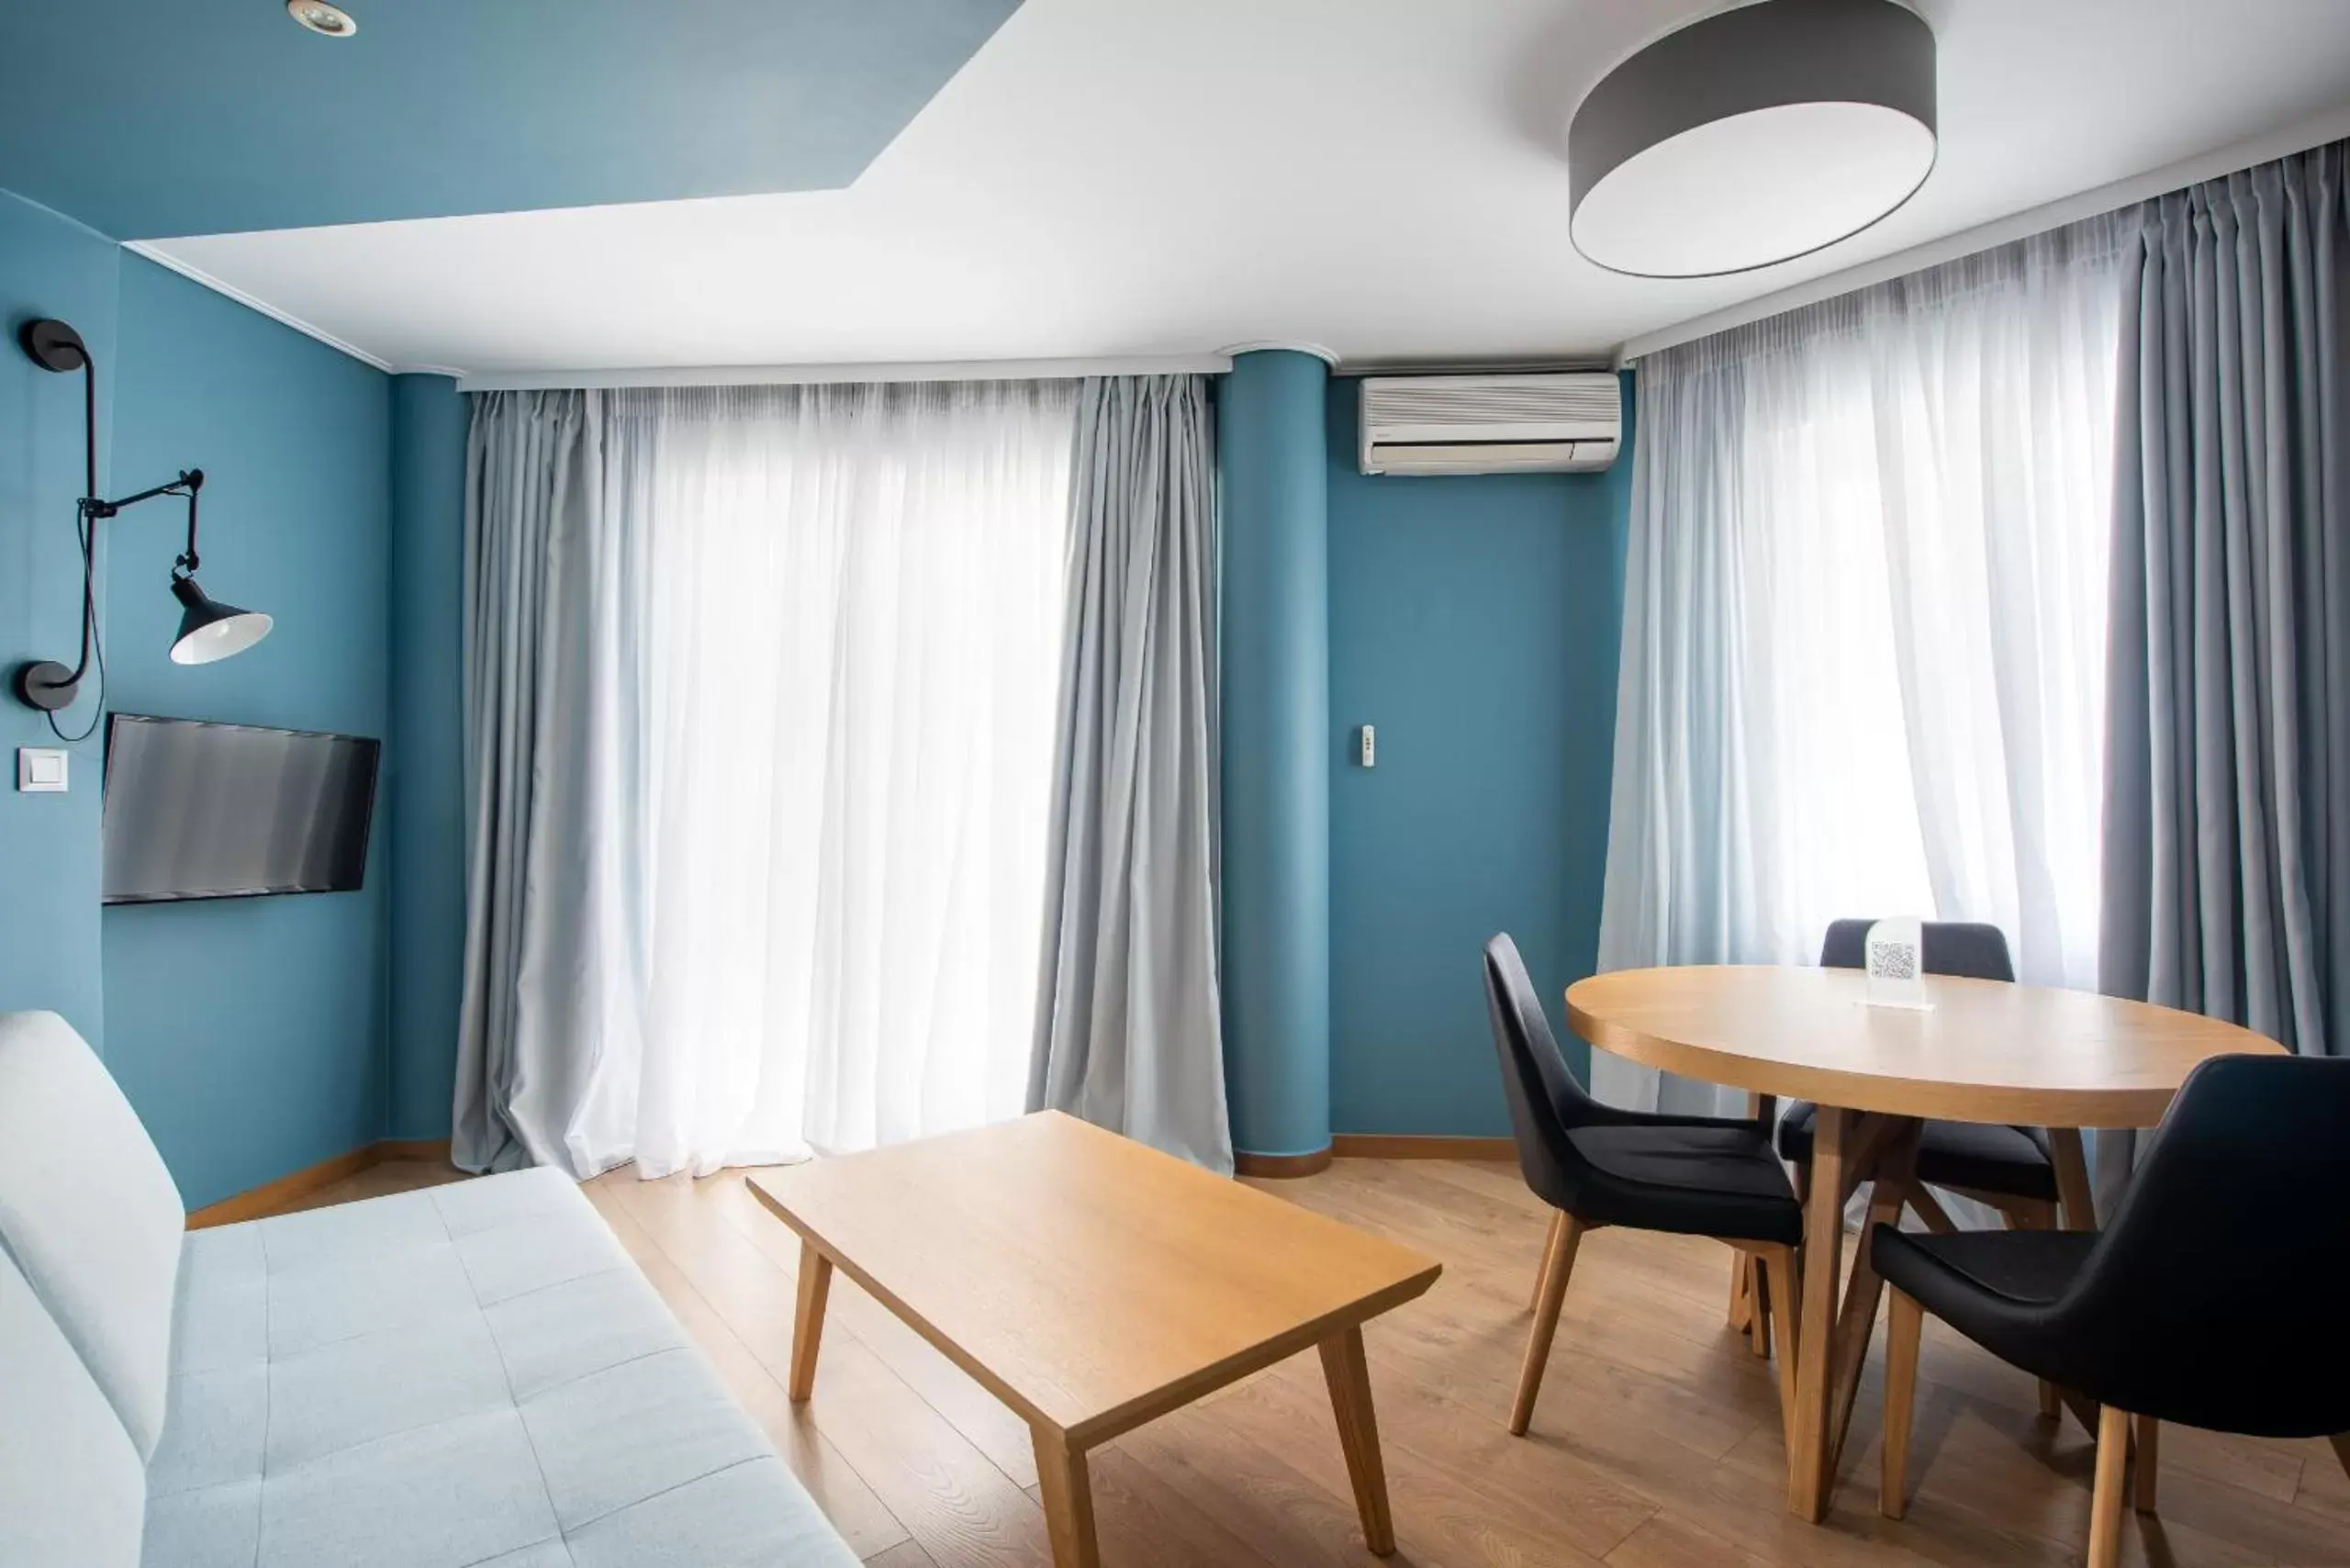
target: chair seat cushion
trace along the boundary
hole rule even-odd
[[[2064,1295],[2097,1245],[2098,1233],[2076,1231],[1976,1231],[1922,1237],[1880,1224],[1872,1234],[1874,1267],[1886,1282],[1920,1303],[1927,1311],[2001,1358],[2039,1376],[2072,1385],[2062,1350],[2039,1330],[2047,1307]]]
[[[1932,1237],[1892,1230],[1893,1242],[1885,1240],[1889,1227],[1880,1226],[1875,1257],[1881,1276],[1923,1302],[1945,1283],[1986,1292],[2020,1305],[2044,1305],[2062,1297],[2097,1241],[2097,1233],[2068,1231],[1971,1231]]]
[[[1795,1245],[1801,1239],[1802,1215],[1784,1169],[1757,1126],[1583,1126],[1565,1135],[1590,1167],[1594,1177],[1576,1214],[1588,1223]]]
[[[1921,1135],[1917,1176],[1927,1184],[2053,1203],[2059,1196],[2053,1161],[2037,1137],[2026,1128],[1999,1125],[1928,1121]],[[1811,1159],[1818,1107],[1807,1102],[1795,1102],[1779,1124],[1778,1147],[1782,1157],[1796,1164],[1807,1164]]]

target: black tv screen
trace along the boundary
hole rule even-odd
[[[362,737],[118,713],[110,716],[104,790],[103,901],[108,904],[357,890],[363,881],[381,743]]]

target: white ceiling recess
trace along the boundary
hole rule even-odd
[[[1877,228],[1808,258],[1731,278],[1665,281],[1616,276],[1581,261],[1569,241],[1564,129],[1580,94],[1632,47],[1717,5],[1681,0],[1029,0],[850,189],[836,191],[170,240],[141,248],[384,363],[511,377],[553,372],[1189,356],[1258,339],[1312,340],[1352,364],[1588,356],[2085,192],[2308,124],[2350,106],[2350,4],[2333,0],[1919,0],[1941,39],[1941,158],[1920,195]]]

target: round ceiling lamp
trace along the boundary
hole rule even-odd
[[[1650,44],[1612,70],[1583,100],[1570,127],[1571,238],[1583,257],[1612,271],[1646,277],[1701,277],[1744,272],[1807,254],[1863,230],[1899,207],[1925,181],[1937,156],[1935,40],[1929,24],[1897,0],[1757,0],[1697,20]]]

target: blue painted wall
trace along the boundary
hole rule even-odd
[[[404,1138],[444,1138],[450,1132],[465,910],[462,757],[463,507],[468,408],[453,381],[442,376],[411,375],[395,377],[392,392],[393,528],[391,549],[392,678],[387,819],[392,838],[391,925],[396,982],[392,994],[388,1135]]]
[[[387,376],[139,257],[122,257],[114,471],[138,488],[190,465],[205,468],[202,582],[218,598],[271,612],[273,634],[247,654],[209,666],[178,666],[166,657],[180,611],[165,588],[184,517],[170,502],[152,502],[114,521],[106,627],[112,709],[386,737],[389,726],[390,383]],[[364,889],[353,892],[107,909],[101,923],[109,1064],[194,1207],[374,1141],[386,1126],[389,834],[378,805]]]
[[[16,346],[19,329],[28,319],[55,316],[77,328],[105,367],[112,363],[118,313],[118,251],[106,240],[48,210],[0,190],[0,681],[30,658],[74,662],[81,572],[73,507],[84,483],[83,379],[42,371]],[[100,980],[98,819],[101,734],[71,747],[69,792],[20,795],[15,789],[17,747],[59,745],[42,716],[0,695],[0,1010],[50,1009],[62,1013],[94,1045],[103,1045],[103,1001]],[[69,734],[87,727],[95,702],[88,696],[61,717]],[[102,373],[100,427],[106,431],[113,383]]]
[[[1235,1151],[1266,1155],[1307,1154],[1327,1148],[1330,1136],[1330,763],[1324,741],[1329,720],[1329,604],[1326,476],[1320,449],[1327,375],[1324,362],[1309,353],[1285,350],[1240,353],[1220,388],[1221,574],[1223,998],[1227,1089]]]
[[[1502,1136],[1508,1132],[1477,958],[1483,941],[1500,929],[1514,934],[1578,1072],[1586,1054],[1563,1026],[1561,991],[1594,967],[1605,868],[1630,455],[1600,476],[1362,476],[1357,463],[1358,379],[1333,381],[1327,401],[1331,805],[1331,1059],[1333,1126],[1339,1132]],[[1377,767],[1356,765],[1356,730],[1367,722],[1378,728]]]

